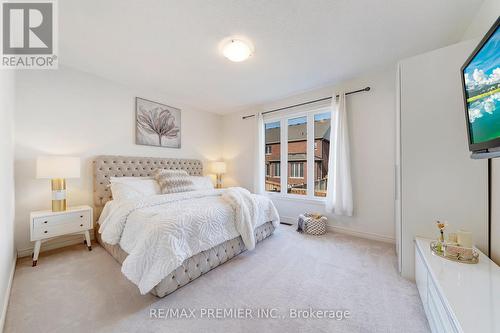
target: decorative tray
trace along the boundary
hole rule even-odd
[[[471,264],[477,264],[479,261],[479,253],[474,249],[472,249],[472,256],[470,259],[466,259],[461,257],[460,254],[454,255],[446,255],[446,249],[445,249],[444,253],[443,251],[439,249],[439,246],[438,241],[431,241],[430,246],[431,252],[436,255],[443,258],[453,261],[462,263]],[[446,248],[446,244],[445,247]]]

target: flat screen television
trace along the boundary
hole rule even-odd
[[[494,157],[493,155],[500,156],[500,26],[500,16],[474,51],[461,68],[464,102],[469,144],[469,148],[472,153],[472,158],[483,158]]]

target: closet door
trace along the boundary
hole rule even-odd
[[[496,264],[500,266],[500,208],[498,203],[500,203],[500,158],[492,159],[492,175],[491,179],[492,189],[492,194],[491,201],[492,205],[491,210],[492,208],[491,225],[491,250],[490,257]]]

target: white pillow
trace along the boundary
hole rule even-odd
[[[190,177],[194,185],[195,190],[205,190],[214,189],[214,186],[210,177],[211,176],[192,176]]]
[[[149,177],[110,177],[111,189],[112,195],[114,200],[123,200],[139,198],[160,194],[161,192],[159,184],[153,179]]]

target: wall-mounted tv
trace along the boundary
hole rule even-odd
[[[500,16],[462,67],[462,79],[464,95],[464,101],[467,125],[469,144],[469,148],[473,153],[473,157],[491,157],[491,153],[497,155],[500,150],[500,26]]]

